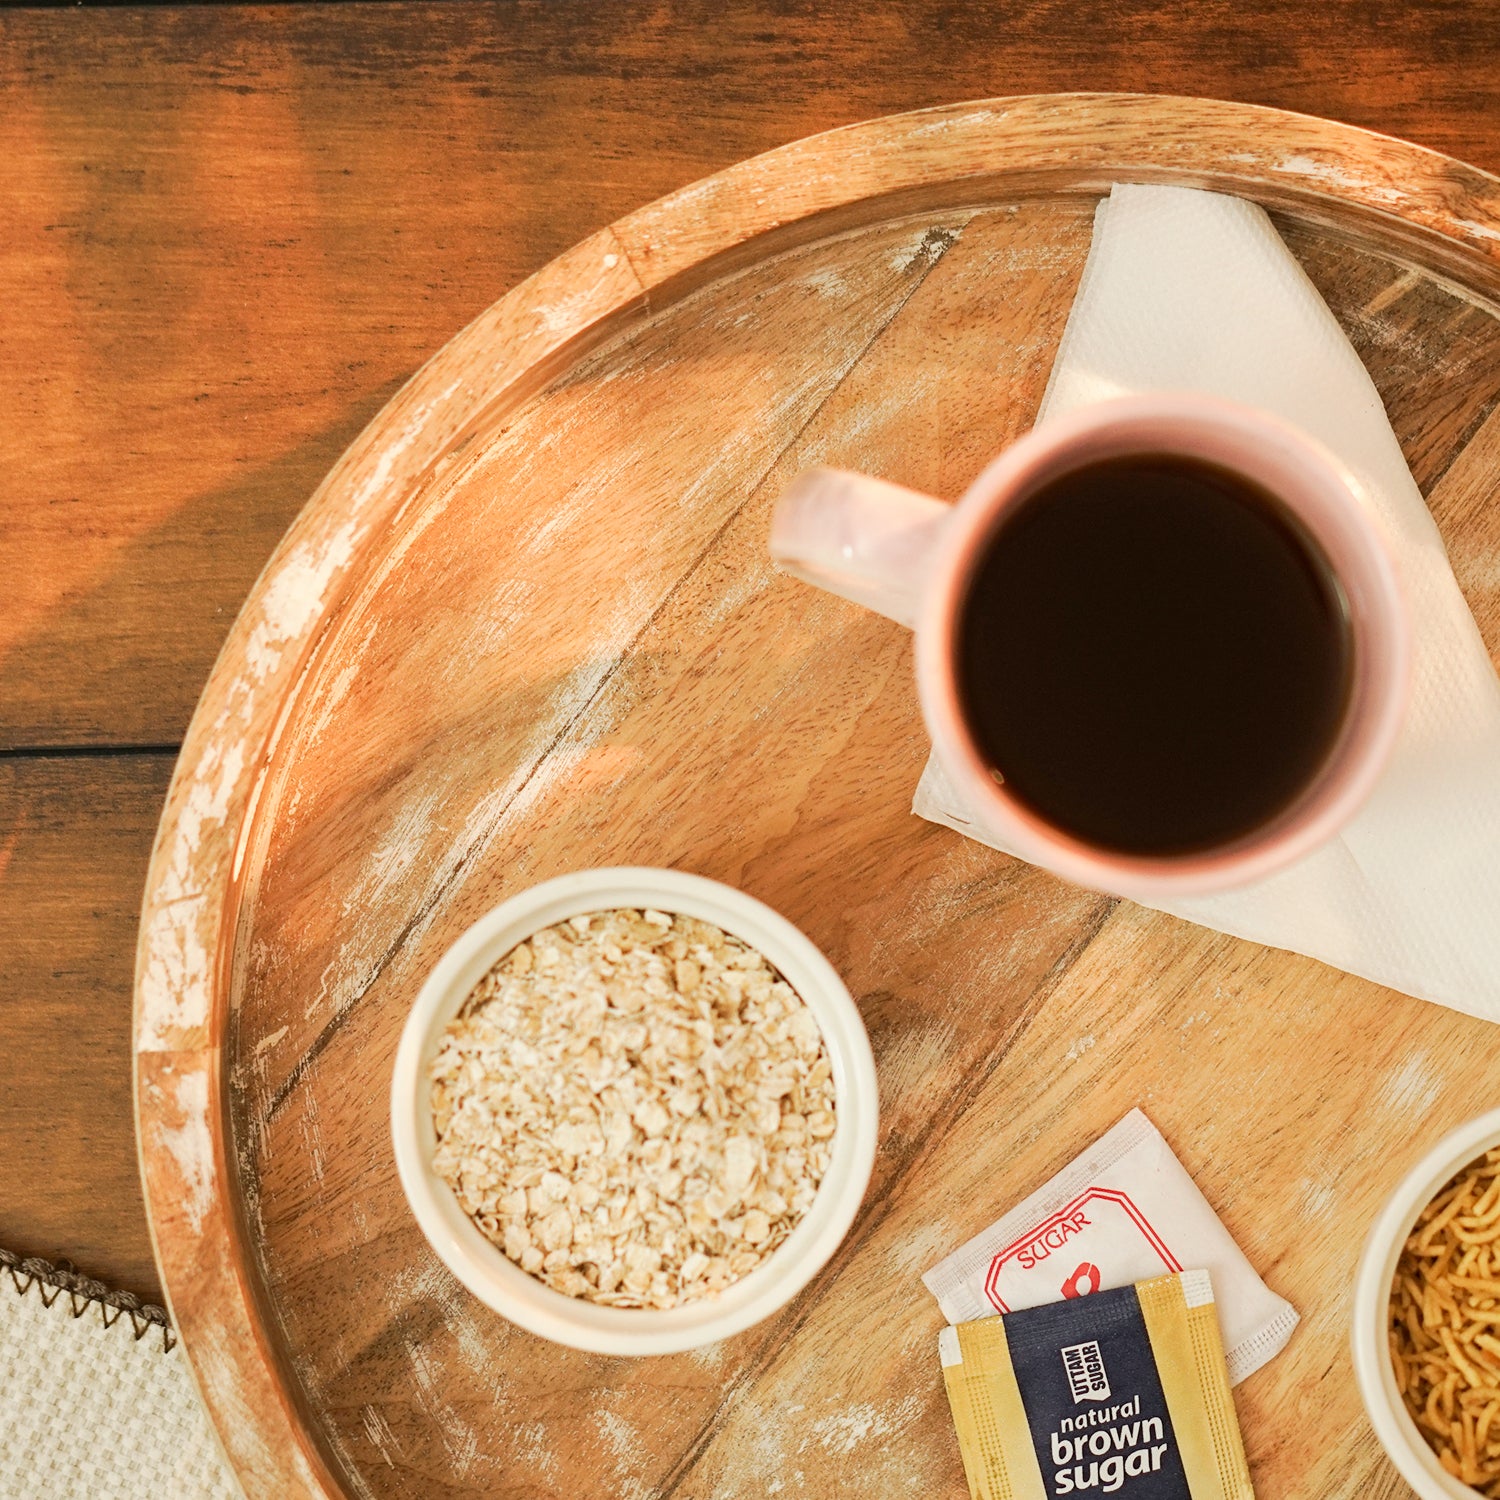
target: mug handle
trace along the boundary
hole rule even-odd
[[[914,628],[932,553],[951,509],[947,503],[877,478],[821,467],[800,474],[778,500],[772,519],[770,550],[774,562],[783,571],[875,611],[908,628]]]

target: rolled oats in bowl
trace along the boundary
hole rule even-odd
[[[615,908],[572,917],[512,947],[482,978],[445,1029],[431,1066],[431,1107],[437,1143],[432,1165],[479,1228],[513,1262],[554,1290],[607,1307],[668,1309],[719,1293],[766,1261],[809,1210],[829,1163],[836,1123],[833,1073],[824,1037],[806,1004],[757,950],[705,920],[648,909]]]

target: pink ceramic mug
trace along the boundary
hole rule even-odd
[[[1215,892],[1263,878],[1327,840],[1354,814],[1376,782],[1398,732],[1405,703],[1410,653],[1409,625],[1395,565],[1352,476],[1320,445],[1270,414],[1199,394],[1160,394],[1108,400],[1049,421],[1012,445],[986,468],[953,506],[877,479],[833,470],[814,470],[799,476],[779,501],[773,522],[770,549],[779,567],[914,629],[916,675],[924,717],[942,768],[962,799],[998,838],[1029,859],[1088,886],[1149,899]],[[1084,465],[1130,454],[1181,455],[1237,473],[1280,499],[1321,549],[1346,600],[1353,671],[1348,701],[1334,745],[1306,787],[1280,814],[1232,843],[1184,855],[1138,856],[1090,845],[1048,822],[998,784],[966,721],[957,685],[957,636],[968,585],[989,541],[1016,506],[1055,478]]]

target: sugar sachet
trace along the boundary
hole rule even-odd
[[[1202,1268],[1211,1274],[1232,1385],[1238,1383],[1282,1349],[1298,1322],[1298,1313],[1264,1284],[1155,1127],[1138,1108],[1134,1110],[1038,1191],[923,1275],[949,1323],[957,1324],[990,1315],[1088,1295],[1173,1271]]]
[[[1253,1500],[1253,1491],[1229,1387],[1210,1277],[1193,1269],[1088,1296],[945,1327],[939,1339],[943,1371],[972,1500],[1050,1500],[1054,1497],[1124,1494],[1125,1500]]]

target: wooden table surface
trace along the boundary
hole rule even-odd
[[[148,1297],[159,1293],[137,1182],[130,1107],[130,980],[140,885],[173,758],[205,676],[242,597],[282,531],[336,457],[411,371],[499,294],[588,233],[668,190],[789,139],[869,116],[974,96],[1084,88],[1194,94],[1280,105],[1399,134],[1500,173],[1500,20],[1488,1],[1145,5],[1093,0],[886,4],[550,4],[317,6],[0,11],[0,808],[0,1247],[59,1259]]]

